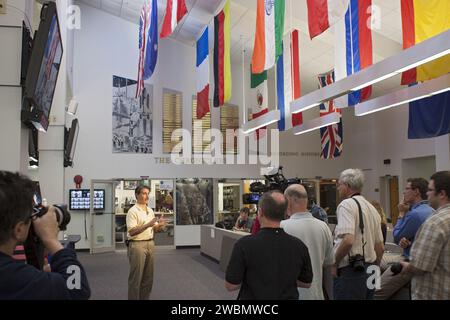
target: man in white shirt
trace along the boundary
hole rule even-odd
[[[337,209],[337,217],[338,223],[335,229],[335,262],[338,269],[337,273],[337,277],[334,282],[334,298],[337,300],[360,299],[373,299],[374,289],[369,288],[367,281],[368,277],[367,268],[371,265],[379,265],[384,251],[383,238],[381,230],[381,219],[376,209],[359,193],[362,191],[364,180],[364,175],[361,169],[347,169],[341,173],[338,184],[338,190],[340,198],[344,199],[339,205]],[[361,221],[359,208],[361,209],[362,221]]]
[[[334,265],[334,260],[333,241],[331,231],[326,223],[313,217],[311,213],[307,211],[308,198],[306,189],[301,185],[296,184],[290,186],[286,189],[284,194],[288,200],[288,206],[287,213],[290,218],[281,222],[281,226],[285,232],[300,239],[308,247],[313,271],[313,281],[310,288],[298,288],[299,294],[299,300],[324,300],[323,284],[323,269]]]
[[[128,281],[128,300],[148,300],[152,289],[153,281],[153,257],[155,248],[154,241],[154,231],[157,231],[164,227],[166,223],[162,219],[158,222],[152,209],[147,206],[149,199],[150,188],[147,186],[138,186],[135,191],[137,202],[134,206],[130,208],[126,216],[126,220],[128,235],[128,256],[130,265],[130,269]]]

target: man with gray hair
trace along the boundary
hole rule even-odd
[[[333,241],[331,231],[326,223],[314,217],[311,213],[307,211],[308,197],[305,187],[301,185],[295,184],[290,186],[286,189],[284,194],[288,201],[287,213],[290,218],[281,222],[281,226],[285,232],[300,239],[307,246],[310,255],[313,273],[313,281],[310,288],[298,288],[299,294],[299,300],[324,300],[323,279],[324,269],[333,266],[334,260]],[[330,275],[327,279],[331,279]]]
[[[370,265],[379,265],[384,251],[383,238],[381,230],[381,219],[376,209],[360,194],[362,190],[364,182],[364,175],[361,169],[347,169],[341,173],[338,183],[338,189],[339,195],[342,200],[337,209],[337,218],[338,222],[335,231],[335,262],[337,269],[337,277],[334,282],[334,297],[336,300],[363,299],[373,299],[374,289],[370,289],[367,283],[368,276],[367,269]]]

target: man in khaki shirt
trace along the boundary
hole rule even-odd
[[[130,270],[128,280],[128,300],[148,300],[152,289],[153,281],[153,274],[154,236],[154,231],[158,231],[164,227],[166,223],[162,218],[158,221],[152,209],[147,206],[149,199],[150,188],[147,186],[138,186],[135,191],[137,202],[133,207],[129,209],[126,219],[128,238],[128,257],[130,265]]]

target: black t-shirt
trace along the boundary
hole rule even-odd
[[[226,281],[232,284],[238,284],[242,283],[239,299],[243,300],[256,299],[298,299],[297,280],[306,283],[311,283],[313,278],[312,268],[309,253],[305,244],[299,239],[285,233],[283,229],[275,228],[263,228],[257,234],[244,237],[237,241],[234,247],[232,254],[226,273]]]

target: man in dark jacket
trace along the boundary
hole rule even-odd
[[[59,229],[54,207],[50,207],[47,213],[39,218],[34,217],[33,210],[33,204],[34,186],[31,180],[19,174],[0,170],[0,300],[24,299],[28,300],[37,299],[88,299],[90,295],[90,290],[85,272],[73,250],[63,247],[57,238]],[[17,243],[23,243],[27,238],[32,223],[36,234],[52,257],[51,272],[44,272],[32,266],[14,260],[12,256]]]

